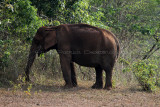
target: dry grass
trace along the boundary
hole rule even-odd
[[[14,93],[12,89],[6,88],[1,88],[0,91],[0,107],[51,107],[106,107],[104,106],[112,107],[116,106],[121,107],[121,106],[130,107],[134,106],[135,107],[143,106],[146,107],[159,107],[160,105],[160,93],[159,91],[155,93],[149,93],[142,91],[140,87],[136,85],[132,86],[118,86],[114,89],[110,91],[105,90],[101,89],[102,90],[91,89],[90,87],[92,86],[93,82],[87,81],[78,81],[79,85],[79,87],[70,89],[66,89],[62,88],[63,82],[56,82],[52,83],[54,84],[42,85],[34,84],[31,91],[31,95],[28,95],[24,92],[25,88],[24,86],[22,90],[18,90]]]

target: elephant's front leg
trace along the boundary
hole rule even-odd
[[[69,88],[73,87],[73,86],[71,78],[71,66],[70,65],[71,61],[69,56],[64,54],[65,55],[60,55],[60,62],[63,75],[66,85],[65,83],[65,87]]]
[[[74,63],[72,62],[70,63],[71,69],[71,77],[73,86],[76,87],[77,85],[76,73],[75,72]]]

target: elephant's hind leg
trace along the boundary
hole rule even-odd
[[[108,90],[111,90],[112,88],[112,74],[113,66],[109,65],[104,69],[106,73],[106,80],[105,87],[104,88]]]
[[[99,66],[97,67],[95,67],[96,73],[96,80],[95,84],[91,87],[94,89],[102,89],[103,87],[103,82],[102,73],[103,69]]]
[[[74,63],[72,61],[70,65],[71,65],[71,78],[73,86],[76,87],[77,85],[76,73],[75,72]]]

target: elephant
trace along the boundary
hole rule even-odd
[[[63,73],[63,77],[65,81],[65,87],[71,88],[77,86],[77,82],[74,64],[75,63],[79,64],[80,66],[93,67],[95,68],[96,74],[96,81],[92,87],[92,88],[96,89],[100,89],[104,88],[109,90],[112,89],[112,72],[114,65],[118,58],[120,51],[120,47],[118,39],[117,39],[113,33],[105,29],[100,28],[96,27],[86,24],[62,24],[58,26],[45,27],[45,26],[39,28],[36,33],[33,39],[29,54],[28,61],[25,72],[26,77],[26,81],[30,81],[29,77],[29,73],[32,65],[36,56],[36,54],[41,55],[39,54],[44,53],[52,49],[55,49],[59,55],[62,73]],[[103,70],[104,70],[106,74],[105,85],[103,88],[103,78],[102,74]]]

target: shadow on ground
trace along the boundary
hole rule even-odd
[[[34,91],[32,92],[36,91],[39,92],[37,91],[46,92],[70,92],[74,91],[74,92],[83,90],[84,92],[84,90],[88,91],[92,90],[91,86],[93,85],[93,82],[88,82],[84,81],[86,82],[79,82],[81,83],[77,85],[79,86],[72,88],[65,88],[63,83],[60,82],[60,83],[55,82],[54,84],[41,84],[32,82],[28,83],[22,85],[20,89],[24,91],[28,90],[28,88],[31,84],[32,85],[31,87],[31,91]],[[131,85],[133,86],[126,86],[128,87],[123,86],[119,86],[114,88],[111,90],[110,91],[106,90],[107,91],[111,93],[129,93],[144,92],[144,91],[140,86],[136,85]],[[4,86],[6,87],[2,87],[2,88],[14,90],[13,86]],[[103,89],[92,89],[95,90],[99,90],[104,91],[102,90],[106,91]]]
[[[31,91],[35,91],[50,92],[66,92],[75,91],[73,92],[83,90],[87,90],[91,89],[91,87],[87,87],[79,86],[71,88],[67,88],[63,86],[65,85],[59,84],[46,85],[38,84],[35,83],[33,84],[32,85]],[[27,88],[28,88],[30,84],[26,84],[22,86],[22,90],[27,90]]]

